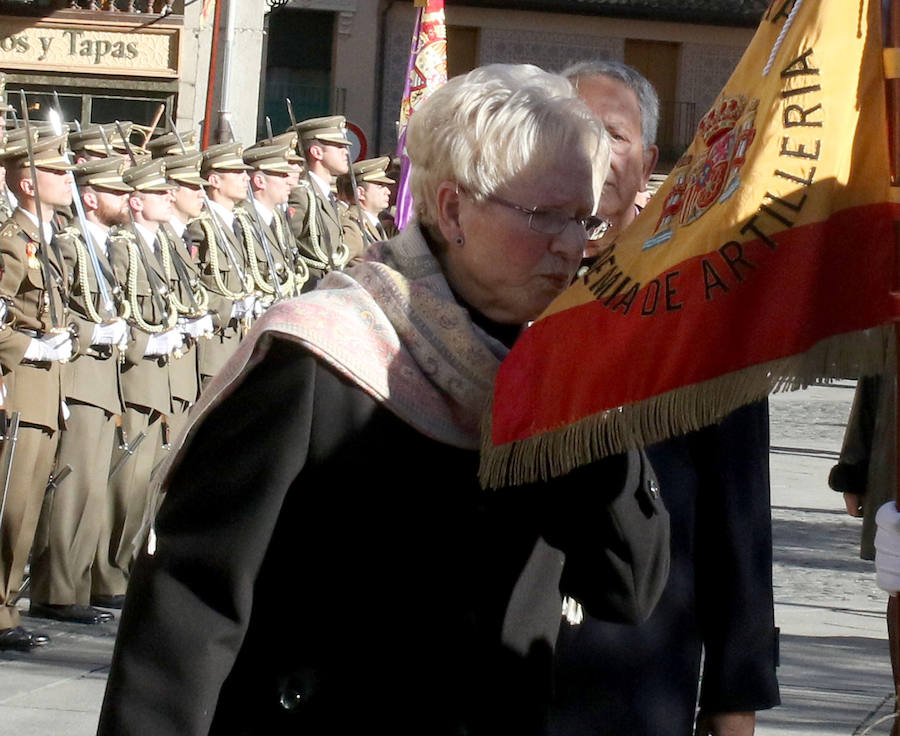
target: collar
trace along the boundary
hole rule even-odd
[[[307,172],[311,180],[319,190],[322,195],[326,200],[330,200],[333,195],[330,184],[320,177],[311,171]]]
[[[52,226],[48,221],[44,220],[43,223],[43,233],[45,242],[49,243],[54,234]],[[25,214],[37,230],[38,227],[38,220],[37,216],[28,210],[20,207],[21,211]]]
[[[377,216],[364,209],[361,208],[364,216],[368,221],[371,226],[377,231],[378,231],[379,220]]]
[[[219,203],[209,199],[209,204],[212,211],[214,213],[219,217],[229,230],[232,230],[235,216],[233,211],[229,210]]]
[[[107,242],[109,233],[109,229],[97,223],[87,219],[85,219],[85,223],[95,247],[102,249],[104,254],[108,254],[108,246]]]
[[[185,232],[187,228],[186,223],[183,223],[177,216],[173,216],[168,223],[173,230],[177,236],[183,238]]]
[[[135,228],[140,234],[145,244],[155,251],[156,249],[156,233],[152,232],[145,226],[135,222],[134,224]]]
[[[261,219],[266,226],[271,226],[274,215],[274,211],[268,208],[257,199],[253,198],[252,202],[260,216]]]

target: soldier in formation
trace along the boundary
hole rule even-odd
[[[129,123],[61,127],[34,120],[0,132],[0,408],[19,419],[14,443],[9,438],[14,422],[0,426],[6,440],[0,466],[0,650],[29,650],[47,642],[47,637],[22,627],[17,604],[30,558],[30,616],[84,624],[106,623],[122,605],[132,563],[147,539],[159,500],[153,494],[151,476],[203,388],[235,351],[254,320],[271,304],[309,290],[329,271],[343,268],[383,235],[376,215],[387,203],[387,157],[355,164],[357,188],[344,182],[351,164],[342,116],[309,119],[246,148],[238,141],[198,149],[193,133],[164,132],[138,147],[130,138],[139,128]],[[338,204],[333,187],[337,183],[355,202],[349,209]]]

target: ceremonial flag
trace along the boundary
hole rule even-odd
[[[412,199],[409,187],[409,162],[406,152],[406,130],[409,118],[415,111],[433,92],[447,81],[447,57],[444,0],[415,0],[414,4],[418,7],[416,24],[413,31],[410,55],[400,112],[399,127],[398,154],[401,160],[401,172],[396,196],[397,214],[395,220],[398,228],[403,229],[411,217],[413,210]]]
[[[700,123],[696,138],[644,211],[615,244],[610,244],[587,275],[558,298],[522,336],[500,368],[495,388],[491,426],[485,431],[481,475],[484,485],[494,486],[558,475],[603,455],[646,444],[716,422],[735,409],[782,387],[798,387],[822,378],[848,376],[881,368],[884,358],[884,330],[859,331],[892,322],[899,311],[891,294],[894,275],[894,224],[900,212],[891,188],[887,142],[880,0],[836,1],[774,0],[729,82]]]

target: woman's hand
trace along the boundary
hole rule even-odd
[[[863,495],[846,492],[842,494],[845,504],[847,512],[850,516],[859,518],[864,515]]]

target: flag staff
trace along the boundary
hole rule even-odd
[[[882,5],[886,16],[883,20],[884,32],[885,84],[887,102],[886,106],[891,173],[891,184],[893,192],[900,192],[900,0],[890,0]],[[895,691],[895,714],[900,711],[900,638],[900,607],[897,595],[890,595],[888,600],[887,617],[891,660]],[[895,298],[900,298],[900,221],[894,221],[894,227],[896,247],[894,286]],[[900,461],[894,471],[897,478],[895,502],[900,511]],[[895,345],[900,346],[900,322],[894,322]],[[891,732],[892,736],[900,736],[900,723],[895,716]],[[900,446],[900,413],[894,418],[897,425],[895,440]],[[900,371],[895,369],[894,379],[900,396]]]

